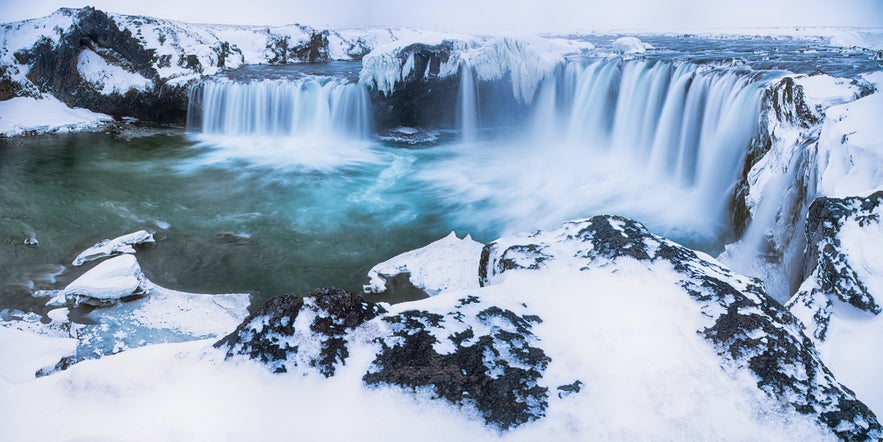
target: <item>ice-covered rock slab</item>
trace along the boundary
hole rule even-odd
[[[19,383],[34,379],[38,370],[55,366],[62,358],[73,355],[76,350],[77,340],[69,338],[50,336],[44,336],[3,326],[0,322],[0,373],[0,377],[11,383]]]
[[[125,254],[104,261],[75,280],[62,290],[54,302],[63,300],[75,304],[86,304],[98,306],[104,306],[113,304],[123,298],[145,295],[147,290],[147,282],[134,255]]]
[[[387,284],[390,279],[400,275],[407,275],[412,285],[432,296],[447,290],[458,290],[479,288],[477,275],[478,261],[483,245],[475,241],[468,234],[462,239],[457,237],[455,232],[451,232],[449,235],[424,247],[401,254],[375,266],[368,273],[369,283],[363,287],[364,293],[382,293],[388,290]]]
[[[156,242],[155,241],[152,234],[143,230],[138,231],[112,239],[106,239],[99,242],[88,249],[80,253],[71,263],[75,266],[79,266],[87,262],[114,255],[135,253],[134,245]]]

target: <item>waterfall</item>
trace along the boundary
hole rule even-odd
[[[333,137],[344,136],[359,138],[367,136],[370,130],[370,109],[369,96],[363,86],[333,77],[305,77],[291,80],[267,80],[240,82],[224,79],[208,81],[195,87],[191,92],[189,123],[189,130],[197,130],[209,135],[299,137]]]
[[[659,179],[693,190],[696,207],[724,216],[750,140],[756,134],[764,84],[741,72],[686,63],[676,65],[670,62],[638,60],[605,59],[586,64],[571,62],[543,84],[539,89],[531,124],[534,139],[542,139],[617,157],[622,167],[656,175]],[[556,93],[556,89],[573,93]]]
[[[463,142],[474,142],[477,138],[480,125],[479,120],[479,103],[478,90],[475,79],[475,74],[472,68],[465,63],[460,64],[460,81],[458,97],[457,125],[461,132]]]

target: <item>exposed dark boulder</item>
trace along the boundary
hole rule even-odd
[[[297,367],[313,367],[326,377],[334,376],[336,365],[344,364],[349,354],[346,335],[356,327],[384,312],[383,308],[375,304],[366,302],[359,297],[339,289],[317,289],[303,297],[292,295],[285,295],[273,297],[245,319],[235,331],[216,343],[215,347],[227,349],[227,359],[236,355],[243,355],[265,364],[276,373],[292,372]]]
[[[785,77],[765,93],[767,98],[778,121],[805,128],[809,128],[818,124],[821,122],[821,109],[811,109],[805,100],[803,87],[795,83],[793,77]]]
[[[865,265],[859,257],[852,256],[843,247],[841,233],[847,225],[860,229],[872,228],[880,224],[883,210],[883,190],[864,197],[834,198],[821,197],[814,200],[810,206],[807,214],[806,229],[807,246],[804,273],[807,277],[799,292],[789,301],[788,306],[792,311],[798,306],[809,310],[812,314],[812,321],[807,326],[817,340],[822,341],[826,339],[832,315],[833,302],[844,303],[861,312],[877,315],[883,311],[878,301],[870,291],[858,270]]]
[[[362,378],[367,385],[388,384],[415,390],[431,387],[434,396],[458,405],[470,405],[475,407],[489,425],[505,430],[542,417],[548,404],[548,389],[538,384],[550,360],[540,348],[533,346],[536,340],[531,330],[533,324],[541,321],[537,316],[523,315],[494,306],[487,306],[476,296],[461,299],[453,310],[443,315],[419,310],[411,310],[382,319],[390,326],[391,334],[377,339],[381,347],[371,371]],[[440,353],[435,347],[440,344],[452,350]]]
[[[76,14],[77,25],[65,30],[57,44],[46,38],[39,41],[29,50],[15,54],[17,61],[30,66],[27,77],[42,92],[51,94],[69,106],[85,108],[119,117],[126,116],[163,124],[182,124],[186,117],[187,91],[185,86],[168,86],[159,76],[153,66],[155,56],[153,50],[144,49],[139,41],[127,30],[121,30],[113,20],[102,11],[87,7],[79,10],[66,10],[71,14]],[[110,64],[140,75],[153,82],[153,89],[142,91],[131,89],[123,93],[115,92],[105,95],[82,78],[77,69],[78,58],[85,49],[93,51]]]
[[[807,242],[813,246],[807,250],[808,254],[806,274],[818,274],[819,289],[860,310],[876,314],[881,313],[881,308],[856,272],[850,259],[840,248],[841,243],[839,234],[845,223],[852,222],[864,227],[871,223],[880,223],[879,209],[883,201],[883,191],[878,191],[867,197],[835,198],[820,197],[813,201],[808,211],[806,228]]]

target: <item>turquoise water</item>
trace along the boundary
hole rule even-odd
[[[0,307],[40,311],[43,301],[30,296],[37,289],[59,289],[84,271],[69,264],[78,253],[98,241],[141,229],[155,232],[157,243],[141,248],[137,255],[146,275],[157,284],[182,291],[209,293],[250,292],[258,302],[275,294],[306,291],[328,285],[358,290],[371,266],[401,252],[419,247],[447,234],[451,227],[439,208],[430,206],[402,174],[418,160],[410,150],[379,149],[371,162],[344,163],[324,172],[300,167],[272,167],[225,156],[187,137],[183,132],[170,131],[145,135],[77,134],[0,141]],[[28,237],[36,237],[38,246],[24,244]]]

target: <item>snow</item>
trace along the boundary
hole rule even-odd
[[[5,49],[0,52],[0,65],[14,64],[14,54],[19,51],[29,49],[41,38],[45,38],[56,44],[60,41],[60,35],[74,24],[74,17],[69,9],[60,9],[45,17],[3,24],[0,28],[0,48]]]
[[[249,294],[199,294],[174,291],[147,281],[144,297],[133,301],[118,303],[106,308],[97,309],[86,315],[91,324],[74,326],[79,344],[76,352],[79,359],[113,354],[152,344],[172,342],[182,342],[210,338],[218,339],[233,330],[248,314]]]
[[[838,78],[823,74],[818,75],[804,76],[799,76],[795,78],[795,83],[801,86],[804,92],[804,100],[809,107],[819,115],[823,115],[825,110],[832,106],[846,103],[855,100],[859,95],[859,90],[852,79]]]
[[[867,29],[841,29],[833,32],[829,32],[828,40],[831,45],[847,47],[857,47],[875,50],[883,50],[883,29],[879,28],[871,28]]]
[[[75,354],[77,343],[76,339],[42,336],[4,326],[0,323],[0,374],[0,378],[12,383],[22,383],[35,378],[36,371],[43,368],[55,366],[61,358]],[[0,406],[0,410],[6,409]]]
[[[883,170],[880,166],[883,162],[883,127],[880,123],[880,115],[883,115],[883,93],[878,92],[853,102],[832,107],[826,110],[826,118],[820,135],[818,147],[818,191],[820,195],[836,197],[857,196],[864,196],[883,188]]]
[[[369,283],[362,288],[367,293],[381,293],[387,290],[387,280],[401,274],[407,274],[412,284],[432,296],[448,290],[474,289],[479,287],[477,273],[480,255],[484,245],[475,241],[468,235],[460,240],[454,232],[424,247],[401,254],[375,266],[368,273]]]
[[[138,439],[248,439],[275,440],[291,438],[292,427],[302,439],[379,440],[501,440],[505,441],[615,439],[619,440],[682,439],[830,440],[810,418],[785,411],[756,388],[754,378],[724,371],[715,350],[695,332],[709,321],[676,281],[680,277],[665,263],[649,265],[624,259],[616,265],[578,272],[568,268],[510,273],[504,283],[480,289],[445,292],[421,302],[392,305],[392,313],[414,308],[446,312],[465,295],[473,294],[488,302],[517,312],[528,308],[544,320],[533,328],[551,361],[541,384],[551,390],[545,418],[501,434],[481,424],[478,416],[417,393],[416,397],[393,387],[365,388],[361,379],[374,357],[371,328],[380,325],[376,319],[355,330],[346,364],[339,367],[336,376],[326,380],[317,374],[275,375],[255,362],[239,359],[225,362],[221,351],[210,348],[211,341],[155,345],[77,364],[63,372],[19,385],[0,385],[0,420],[6,440],[63,439],[116,439],[137,429]],[[581,392],[558,398],[555,388],[579,380],[584,384]],[[382,420],[385,431],[364,431],[375,426]],[[342,403],[345,407],[346,425],[340,425]],[[52,425],[38,424],[51,415]]]
[[[76,303],[87,302],[93,299],[101,301],[113,302],[121,298],[144,293],[146,280],[135,257],[127,253],[102,262],[72,282],[60,292],[59,298],[69,300]]]
[[[616,54],[630,54],[643,53],[652,46],[643,42],[636,37],[623,37],[616,39],[613,43],[613,49]]]
[[[104,95],[109,95],[113,93],[124,94],[129,90],[133,90],[144,92],[152,89],[154,85],[153,81],[146,78],[139,74],[128,71],[119,66],[108,63],[102,56],[89,49],[84,49],[78,56],[77,70],[81,77],[94,88]]]
[[[42,100],[28,97],[18,97],[0,102],[0,137],[7,136],[15,136],[31,132],[42,133],[60,133],[95,129],[102,127],[107,122],[112,121],[112,117],[80,108],[70,108],[52,96],[46,95]]]
[[[883,315],[861,318],[852,318],[846,315],[839,315],[835,312],[830,324],[829,333],[825,341],[817,344],[822,358],[825,363],[843,384],[849,387],[856,393],[856,397],[870,407],[878,416],[883,414],[883,384],[880,380],[880,375],[883,371],[883,357],[877,349],[883,348]]]
[[[820,352],[823,361],[835,374],[840,382],[855,391],[857,398],[863,401],[878,415],[883,414],[883,385],[880,381],[880,375],[883,371],[883,358],[879,352],[872,350],[883,348],[883,315],[860,311],[828,294],[812,290],[818,288],[818,274],[812,274],[801,286],[797,294],[788,304],[788,308],[803,321]],[[846,220],[838,233],[839,246],[836,251],[842,254],[872,297],[879,303],[883,298],[883,224],[880,219],[883,215],[883,208],[878,208],[863,222],[853,219]],[[813,332],[817,329],[820,316],[831,315],[824,341],[820,340]]]
[[[126,253],[130,254],[135,252],[134,245],[154,242],[153,235],[143,230],[124,235],[110,240],[106,239],[97,243],[88,249],[82,252],[73,260],[72,265],[79,266],[86,262],[113,255]]]

